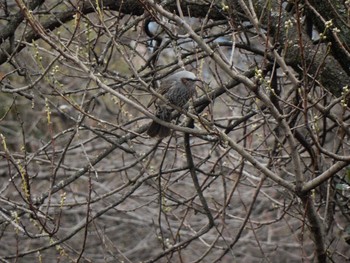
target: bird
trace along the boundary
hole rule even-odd
[[[168,103],[154,97],[149,101],[148,107],[154,103],[156,108],[155,116],[160,119],[167,122],[171,122],[171,114],[174,109],[168,104],[172,104],[180,108],[184,106],[189,100],[192,97],[196,94],[196,81],[200,81],[195,74],[189,71],[184,70],[175,73],[166,78],[165,80],[161,81],[161,85],[157,91],[159,94],[163,95]],[[146,133],[151,137],[155,137],[164,138],[170,135],[171,131],[169,128],[162,125],[154,121],[153,120]]]

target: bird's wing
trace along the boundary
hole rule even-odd
[[[159,94],[163,95],[175,84],[175,80],[165,80],[161,82],[161,86],[156,90]],[[148,104],[147,107],[150,107],[157,99],[156,95],[155,97],[154,95]]]

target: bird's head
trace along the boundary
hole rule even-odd
[[[181,71],[176,73],[172,76],[176,79],[180,79],[181,82],[188,87],[190,87],[194,86],[196,81],[201,81],[201,80],[197,78],[195,74],[189,71]]]

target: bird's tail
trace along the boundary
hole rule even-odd
[[[170,135],[171,131],[169,128],[162,125],[153,121],[147,131],[147,133],[150,137],[154,137],[158,136],[158,137],[162,138],[166,137]]]
[[[170,128],[164,126],[154,121],[153,120],[150,126],[147,131],[147,133],[150,137],[154,137],[158,136],[160,138],[164,138],[170,135],[171,131]],[[162,120],[169,122],[171,121],[171,116],[172,108],[171,110],[164,107],[160,108],[158,108],[156,113],[156,117]]]

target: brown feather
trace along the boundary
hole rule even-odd
[[[162,82],[161,80],[161,85],[156,91],[158,94],[163,95],[168,91],[171,86],[175,84],[175,80],[163,80]],[[148,107],[150,107],[158,98],[157,96],[153,96],[149,102],[147,106]]]

